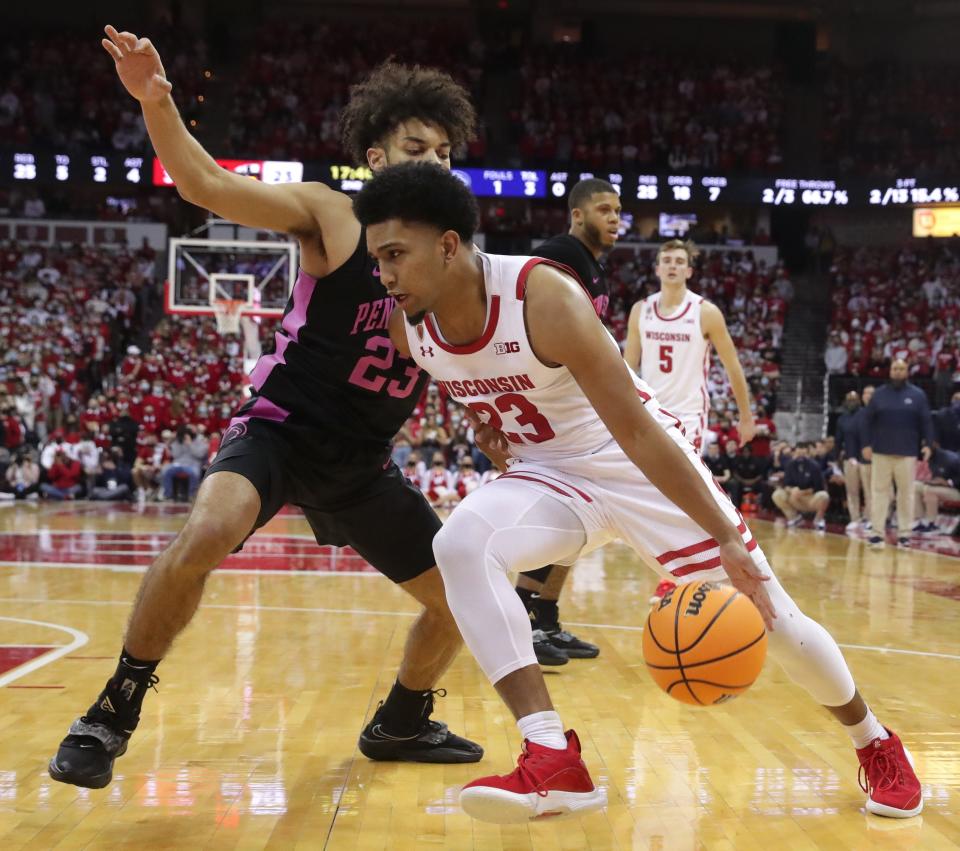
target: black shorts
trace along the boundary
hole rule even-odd
[[[244,476],[258,491],[262,506],[251,534],[270,520],[287,503],[301,507],[319,545],[351,546],[375,568],[397,584],[419,576],[435,564],[431,542],[442,524],[419,489],[409,483],[385,450],[372,451],[353,447],[327,437],[316,428],[267,421],[255,418],[227,429],[224,442],[205,476],[224,470]]]

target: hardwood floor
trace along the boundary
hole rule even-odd
[[[960,846],[960,560],[942,555],[889,548],[878,552],[844,536],[794,532],[758,520],[752,526],[780,578],[806,612],[824,624],[842,645],[861,690],[882,721],[899,733],[913,753],[927,798],[923,816],[899,822],[865,814],[853,749],[833,719],[790,682],[771,660],[757,684],[741,698],[719,707],[693,710],[662,695],[643,669],[640,635],[655,578],[626,547],[614,545],[583,560],[574,570],[560,608],[566,625],[601,647],[601,656],[547,671],[548,684],[566,725],[578,729],[594,779],[608,788],[609,808],[578,820],[501,827],[473,822],[456,806],[459,787],[480,774],[510,770],[521,744],[512,719],[465,650],[444,678],[435,716],[487,748],[482,763],[463,766],[375,764],[358,754],[356,736],[392,683],[415,606],[353,553],[318,549],[299,514],[283,513],[209,579],[202,610],[159,669],[158,693],[147,695],[141,724],[108,789],[89,791],[54,783],[45,766],[72,720],[88,706],[112,671],[129,606],[146,565],[182,524],[183,508],[79,504],[4,505],[0,512],[0,838],[6,849],[88,848],[571,849],[946,849]]]

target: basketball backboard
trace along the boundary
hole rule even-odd
[[[298,246],[293,242],[245,241],[175,238],[169,241],[168,270],[164,305],[167,313],[195,315],[215,315],[214,303],[223,300],[243,301],[242,314],[246,316],[281,316],[293,289],[298,269]]]

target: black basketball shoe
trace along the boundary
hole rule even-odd
[[[361,733],[358,744],[359,750],[368,758],[375,761],[393,761],[448,764],[478,762],[483,756],[483,748],[475,743],[450,732],[446,724],[429,718],[433,710],[433,694],[443,696],[447,693],[442,690],[427,692],[426,703],[416,729],[406,730],[392,725],[385,717],[383,700],[378,705],[377,710],[370,722]]]
[[[544,630],[534,628],[533,633],[533,644],[536,657],[539,664],[545,666],[555,666],[564,665],[569,662],[569,657],[566,652],[556,646]]]
[[[114,760],[126,752],[129,737],[116,732],[105,724],[93,722],[85,716],[74,721],[70,728],[69,733],[61,743],[57,753],[49,762],[48,771],[51,778],[60,782],[93,789],[105,788],[111,781]]]
[[[599,647],[584,641],[567,631],[557,624],[556,628],[543,630],[551,644],[570,658],[596,658],[600,651]]]
[[[146,690],[155,687],[160,679],[155,675],[149,674],[140,681],[124,678],[119,684],[112,678],[85,715],[75,720],[48,766],[49,775],[56,781],[97,790],[111,783],[114,760],[126,752],[129,739],[138,724],[140,703]]]

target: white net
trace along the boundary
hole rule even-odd
[[[213,304],[218,333],[222,336],[239,334],[240,328],[241,312],[245,302],[241,300],[223,299],[218,299]]]

